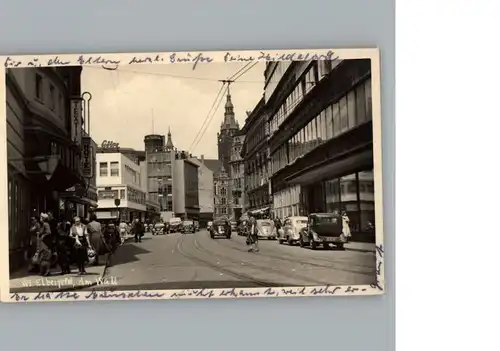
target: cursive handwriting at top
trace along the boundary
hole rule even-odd
[[[4,67],[7,68],[14,68],[18,67],[23,64],[23,62],[19,60],[14,59],[10,57],[6,57],[4,61]]]
[[[77,63],[80,65],[101,65],[103,69],[112,70],[116,70],[121,61],[120,60],[116,60],[108,59],[102,56],[103,55],[95,56],[90,56],[80,55],[77,59]]]
[[[169,59],[170,63],[193,63],[193,65],[192,69],[195,70],[199,62],[200,63],[209,63],[213,62],[213,58],[205,55],[206,54],[201,53],[195,54],[197,55],[192,55],[189,53],[185,54],[184,56],[180,56],[180,54],[174,53],[169,56]]]

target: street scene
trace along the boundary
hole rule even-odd
[[[6,69],[10,292],[39,292],[85,290],[145,290],[355,285],[370,285],[377,281],[375,238],[375,195],[373,157],[371,60],[367,59],[342,60],[326,56],[323,60],[200,64],[195,68],[184,64],[128,67],[78,66],[15,68]]]

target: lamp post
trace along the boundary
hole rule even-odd
[[[88,128],[84,128],[89,136],[90,134],[90,102],[92,98],[92,94],[89,92],[83,92],[81,96],[83,103],[84,122],[85,120]]]

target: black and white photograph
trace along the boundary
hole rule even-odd
[[[5,168],[2,187],[6,191],[4,237],[0,245],[2,255],[8,255],[1,267],[10,298],[62,292],[64,297],[100,299],[111,295],[117,298],[250,297],[260,296],[374,294],[383,293],[383,258],[380,79],[378,49],[316,50],[309,54],[252,51],[193,54],[160,54],[64,55],[41,55],[39,60],[22,56],[4,57],[5,119]]]

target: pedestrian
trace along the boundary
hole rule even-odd
[[[87,227],[81,223],[80,217],[75,217],[73,226],[71,228],[70,232],[70,236],[75,239],[75,257],[79,272],[79,275],[83,275],[86,274],[85,265],[88,259],[87,255],[90,244],[87,229]]]
[[[87,232],[89,237],[89,241],[91,246],[95,252],[95,258],[94,265],[99,265],[99,256],[102,252],[102,249],[104,245],[104,236],[102,230],[101,224],[97,221],[97,217],[95,213],[90,214],[90,221],[87,226]]]
[[[65,218],[61,217],[60,221],[57,227],[58,233],[56,237],[56,241],[57,261],[61,269],[61,275],[70,274],[71,270],[70,266],[71,262],[72,250],[74,245],[74,241],[69,235],[69,227]]]
[[[248,241],[250,245],[248,252],[259,252],[258,240],[257,229],[257,223],[255,217],[251,216],[250,215],[249,222],[249,226]]]
[[[347,241],[349,242],[351,238],[350,221],[346,211],[344,210],[342,214],[342,221],[343,233]]]
[[[42,222],[41,227],[39,238],[39,245],[37,261],[40,268],[40,274],[43,276],[49,276],[51,272],[51,266],[53,254],[53,239],[49,222],[49,215],[44,213],[40,214],[41,222]]]
[[[29,266],[28,271],[33,272],[38,266],[37,260],[38,260],[39,241],[39,237],[41,230],[41,225],[39,221],[36,217],[31,217],[31,224],[29,232],[29,240],[27,252],[27,260],[29,260]]]
[[[140,218],[136,218],[134,221],[133,229],[134,231],[134,238],[136,243],[140,243],[142,241],[142,237],[144,232],[144,226],[139,219]]]

